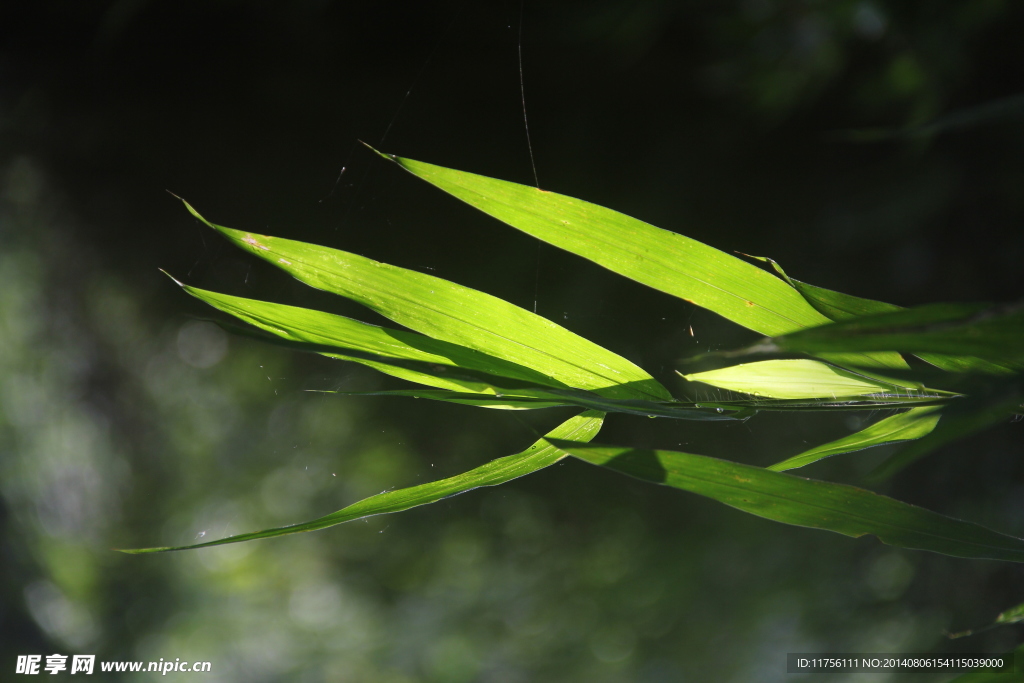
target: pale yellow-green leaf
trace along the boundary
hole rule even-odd
[[[742,364],[716,370],[682,376],[690,382],[699,382],[723,389],[769,398],[792,399],[835,398],[859,396],[877,393],[908,392],[908,388],[863,375],[850,372],[829,364],[809,359],[771,360]]]

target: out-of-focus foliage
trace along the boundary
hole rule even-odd
[[[215,215],[455,279],[545,315],[641,364],[672,389],[671,360],[754,340],[687,306],[649,295],[504,230],[484,230],[476,216],[399,180],[385,180],[352,150],[358,138],[420,158],[524,181],[529,177],[516,65],[516,7],[482,4],[458,13],[456,4],[150,2],[0,4],[0,164],[3,180],[0,214],[0,495],[0,667],[24,653],[96,653],[99,659],[181,657],[213,661],[212,681],[781,681],[785,651],[923,651],[1019,602],[1020,572],[999,563],[970,563],[785,527],[579,464],[567,463],[494,490],[474,492],[407,514],[295,537],[176,556],[126,557],[110,550],[160,538],[182,542],[313,517],[380,491],[463,471],[532,441],[554,424],[500,419],[490,411],[410,399],[325,397],[302,389],[388,390],[369,373],[219,335],[156,269],[162,265],[210,289],[298,303],[288,281],[235,257],[189,223],[163,189],[187,196]],[[1019,94],[1021,10],[1014,2],[875,2],[886,31],[874,40],[853,30],[856,6],[837,3],[772,3],[767,12],[736,3],[526,3],[523,50],[527,103],[541,182],[721,247],[774,255],[800,280],[906,306],[937,300],[1000,300],[1024,287],[1023,135],[1014,113],[932,138],[930,145],[836,143],[819,132],[906,126]],[[887,493],[931,509],[1012,531],[1024,529],[1018,425],[1004,424],[963,448],[951,446],[882,486]],[[727,456],[744,453],[763,466],[868,425],[854,415],[729,427],[620,417],[607,424],[609,441]],[[836,25],[822,64],[800,59],[794,21],[809,14]],[[873,450],[811,464],[810,476],[848,481],[869,472],[885,454]],[[954,642],[965,650],[1007,652],[1019,641],[1017,624]],[[779,37],[775,53],[757,47],[762,29]],[[693,389],[695,399],[723,397],[718,391]],[[792,82],[773,100],[769,82]]]

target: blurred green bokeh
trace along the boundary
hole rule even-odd
[[[502,227],[373,159],[355,139],[415,158],[522,182],[530,181],[516,61],[519,5],[287,3],[121,1],[28,3],[0,8],[0,304],[0,679],[12,676],[17,654],[96,654],[98,660],[208,660],[210,681],[438,681],[783,681],[786,652],[1005,651],[1020,642],[1020,625],[949,643],[942,633],[982,625],[1023,598],[1020,567],[893,550],[875,542],[778,525],[690,496],[570,461],[496,489],[479,490],[427,507],[293,537],[170,555],[123,556],[110,548],[178,544],[309,519],[383,490],[446,476],[519,450],[571,412],[507,413],[397,398],[338,398],[304,390],[399,388],[402,384],[363,368],[228,337],[156,269],[211,289],[341,312],[375,323],[373,315],[301,286],[204,232],[163,189],[185,196],[215,222],[334,246],[452,279],[533,309],[639,363],[681,396],[692,390],[672,373],[681,357],[749,340],[746,331]],[[794,278],[907,306],[937,300],[1014,300],[1024,285],[1024,123],[1019,105],[1024,9],[1010,2],[747,1],[728,3],[606,1],[524,5],[523,71],[533,145],[542,186],[615,208],[725,249],[773,256]],[[1008,424],[924,459],[884,489],[897,498],[1024,536],[1021,425]],[[733,426],[612,416],[601,441],[686,450],[763,466],[855,429],[873,416],[771,415]],[[854,483],[886,454],[880,449],[817,463],[807,476]],[[903,136],[953,114],[1007,100],[968,125]],[[894,133],[874,143],[849,133],[867,129]],[[110,674],[110,680],[154,680],[154,675]]]

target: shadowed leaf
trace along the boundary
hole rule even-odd
[[[788,524],[823,529],[854,537],[874,535],[886,544],[973,559],[996,559],[1024,563],[1024,539],[1016,538],[851,486],[807,479],[788,474],[704,456],[677,452],[555,442],[574,457],[642,479],[697,493],[752,514]]]

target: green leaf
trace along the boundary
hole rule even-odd
[[[489,395],[418,389],[364,392],[322,392],[349,396],[364,395],[412,397],[485,407],[505,409],[528,409],[575,406],[609,413],[614,412],[650,417],[704,421],[744,419],[759,411],[807,411],[864,410],[882,408],[898,408],[912,406],[937,405],[950,399],[946,397],[874,395],[838,401],[818,399],[750,399],[707,402],[656,402],[622,399],[610,399],[579,390],[532,390],[533,395],[525,396],[514,393]]]
[[[699,382],[727,390],[771,398],[790,399],[819,398],[835,398],[881,393],[908,392],[912,389],[921,390],[922,386],[907,387],[907,383],[881,380],[875,377],[854,373],[832,365],[809,359],[771,360],[737,365],[705,372],[680,375],[690,382]]]
[[[1024,367],[1024,304],[993,307],[981,304],[933,304],[892,312],[855,318],[789,334],[759,343],[751,348],[760,352],[796,351],[809,353],[892,350],[916,353],[929,353],[979,357],[1002,364]]]
[[[553,245],[590,260],[614,272],[722,315],[727,319],[765,335],[774,336],[827,323],[829,319],[810,306],[792,287],[760,268],[693,239],[660,228],[599,205],[544,190],[377,152],[416,176],[509,225]],[[898,354],[856,354],[860,365],[868,367],[906,367]],[[836,362],[846,362],[846,356],[830,358]]]
[[[984,626],[955,633],[947,634],[950,639],[956,639],[991,630],[1000,626],[1018,623],[1024,621],[1024,603],[1021,603],[1000,613],[992,623]]]
[[[499,485],[551,465],[564,458],[567,454],[547,440],[555,437],[562,443],[588,442],[597,434],[603,423],[604,414],[597,412],[585,412],[566,421],[521,453],[497,459],[460,475],[425,484],[375,495],[333,513],[305,523],[238,535],[187,546],[132,549],[118,549],[122,552],[134,554],[183,550],[235,543],[317,530],[369,516],[397,512],[438,501],[480,487]]]
[[[854,537],[873,534],[886,544],[973,559],[993,559],[1024,562],[1024,540],[996,532],[975,524],[958,520],[852,486],[812,480],[742,464],[680,452],[554,442],[574,457],[642,479],[697,493],[752,514],[788,524],[823,529]]]
[[[922,457],[942,446],[955,440],[960,439],[1009,419],[1012,415],[1024,412],[1024,390],[1019,381],[1008,381],[994,387],[988,395],[977,395],[959,398],[943,411],[942,420],[932,432],[882,463],[868,475],[867,480],[875,483],[891,477]]]
[[[245,322],[290,341],[321,347],[317,351],[329,356],[362,363],[391,375],[430,386],[458,391],[493,393],[497,390],[536,385],[543,387],[566,388],[563,384],[530,369],[454,344],[406,331],[388,329],[347,318],[314,310],[243,298],[181,285],[187,293]],[[368,355],[356,356],[360,352]]]
[[[921,438],[931,432],[939,421],[938,407],[921,407],[883,419],[858,432],[811,449],[768,467],[771,471],[783,471],[801,467],[831,456],[899,442]]]
[[[495,395],[464,393],[452,391],[417,389],[410,390],[391,390],[360,392],[321,391],[316,393],[325,393],[343,396],[396,396],[430,400],[495,409],[514,410],[527,410],[557,407],[569,407],[577,405],[566,399],[559,400],[535,397],[500,394]]]
[[[185,201],[185,205],[194,216],[232,241],[311,286],[352,299],[396,322],[433,338],[453,343],[534,370],[568,386],[589,390],[614,398],[671,399],[669,392],[647,373],[629,361],[540,316],[495,297],[433,276],[379,262],[347,252],[291,240],[231,229],[210,223]]]
[[[404,390],[365,392],[322,392],[344,395],[380,395],[414,397],[484,407],[507,409],[530,409],[573,406],[605,412],[616,412],[642,416],[703,421],[716,421],[740,419],[753,414],[755,408],[748,403],[732,405],[726,403],[702,404],[675,402],[655,402],[635,400],[605,398],[593,393],[576,390],[551,390],[531,396],[521,396],[513,394],[500,394],[490,395],[413,389]]]
[[[1018,623],[1024,621],[1024,603],[1022,603],[1004,611],[998,615],[994,623],[1000,625]]]
[[[829,322],[786,283],[762,269],[700,242],[589,202],[532,187],[389,155],[380,154],[411,173],[499,220],[539,239],[593,261],[621,275],[713,311],[732,321],[765,335],[773,336]]]
[[[789,277],[777,262],[770,258],[753,256],[752,258],[768,263],[818,311],[833,321],[841,321],[859,317],[904,310],[903,307],[888,303],[859,297],[815,286]],[[981,372],[991,374],[1005,374],[1008,368],[979,358],[928,353],[918,353],[918,357],[941,369],[952,372]]]

